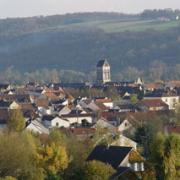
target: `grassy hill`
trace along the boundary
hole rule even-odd
[[[52,30],[53,28],[57,30],[66,30],[76,28],[95,28],[103,30],[104,32],[111,33],[126,32],[124,31],[138,32],[145,31],[149,29],[158,31],[167,30],[171,28],[177,27],[180,25],[180,21],[174,20],[167,21],[153,20],[148,20],[134,19],[132,20],[123,20],[101,20],[97,21],[97,20],[86,22],[75,23],[64,25],[58,25],[57,27],[49,28]]]
[[[106,32],[110,32],[109,33],[129,31],[134,32],[134,31],[138,32],[143,31],[150,29],[160,31],[164,30],[168,30],[169,28],[178,27],[180,23],[180,22],[175,20],[173,21],[164,22],[156,20],[139,20],[135,21],[119,22],[107,22],[101,23],[97,26],[101,28]]]
[[[112,73],[116,74],[123,71],[130,66],[138,69],[138,71],[147,71],[152,62],[157,60],[163,63],[169,67],[172,67],[179,63],[180,55],[180,21],[175,20],[174,15],[167,21],[161,21],[157,18],[145,17],[139,14],[135,15],[128,15],[116,13],[81,13],[77,14],[59,15],[43,17],[20,18],[0,20],[0,70],[3,70],[8,67],[13,66],[20,71],[33,71],[44,68],[61,70],[62,69],[66,70],[68,69],[78,71],[86,72],[94,70],[97,62],[100,58],[108,58],[112,68]]]
[[[166,30],[170,28],[178,27],[180,25],[180,21],[174,19],[169,19],[169,21],[162,21],[157,18],[142,18],[142,14],[133,15],[129,15],[118,13],[78,13],[76,14],[58,15],[43,17],[44,16],[25,18],[11,18],[0,20],[0,36],[12,36],[12,35],[16,36],[25,34],[32,33],[47,31],[61,31],[81,29],[85,28],[86,29],[90,28],[91,29],[99,29],[109,33],[129,31],[133,32],[134,31],[138,32],[139,31],[144,31],[148,29],[161,30]]]

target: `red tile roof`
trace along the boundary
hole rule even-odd
[[[101,99],[96,99],[95,101],[99,103],[112,103],[112,100],[108,98],[103,98]]]
[[[141,101],[137,104],[142,105],[144,105],[150,107],[157,107],[164,106],[168,107],[169,106],[160,99],[145,99]]]
[[[172,126],[166,126],[167,132],[170,133],[176,133],[180,134],[180,126],[174,126],[170,125]]]

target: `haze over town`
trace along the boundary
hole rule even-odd
[[[141,180],[180,180],[180,5],[179,0],[79,0],[0,0],[0,180]]]

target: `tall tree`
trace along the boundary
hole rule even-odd
[[[39,166],[44,168],[43,169],[45,170],[46,174],[51,176],[53,175],[57,175],[63,171],[68,167],[69,160],[66,151],[65,147],[55,143],[52,143],[50,144],[40,148],[38,152],[38,157]]]
[[[12,176],[18,179],[22,179],[33,180],[37,179],[42,180],[44,179],[43,173],[42,169],[37,166],[36,159],[36,147],[34,139],[29,133],[21,133],[21,134],[14,132],[9,132],[11,133],[0,134],[0,177]]]
[[[25,126],[25,120],[22,113],[20,109],[14,109],[10,111],[8,122],[7,127],[8,125],[8,130],[13,131],[20,132],[24,130]]]
[[[161,180],[161,179],[166,180],[176,180],[180,178],[180,172],[178,167],[180,166],[180,135],[176,135],[174,134],[167,136],[163,136],[162,134],[158,134],[154,140],[152,144],[151,151],[151,155],[152,161],[154,164],[155,168],[157,172],[157,178]]]

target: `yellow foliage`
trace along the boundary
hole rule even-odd
[[[10,113],[8,120],[8,124],[7,125],[9,130],[11,131],[22,132],[24,130],[25,126],[25,120],[23,116],[23,114],[20,109],[14,109],[16,110],[11,110]]]
[[[17,179],[11,176],[7,176],[3,178],[0,177],[0,180],[15,180]]]
[[[140,162],[144,161],[144,159],[137,151],[133,150],[132,150],[129,155],[129,160],[131,163],[134,162]]]
[[[51,173],[55,174],[66,169],[68,165],[69,162],[65,147],[54,143],[51,144],[41,148],[38,153],[37,157],[39,164],[41,164],[47,172],[51,172]]]

